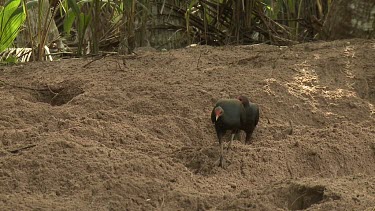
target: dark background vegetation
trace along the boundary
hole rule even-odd
[[[322,39],[336,39],[356,37],[367,38],[373,37],[374,22],[375,18],[373,11],[375,2],[365,0],[352,1],[336,0],[189,0],[83,0],[79,1],[69,0],[56,0],[30,1],[24,0],[25,5],[34,2],[33,6],[27,9],[27,19],[15,43],[19,48],[32,47],[35,53],[34,60],[42,60],[45,54],[43,46],[48,45],[57,56],[93,54],[101,52],[126,54],[132,53],[136,47],[152,47],[158,50],[178,48],[193,44],[216,45],[214,46],[264,43],[278,45],[288,45]]]

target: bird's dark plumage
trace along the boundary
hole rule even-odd
[[[245,111],[243,106],[240,101],[239,101],[235,99],[222,99],[218,101],[217,102],[211,114],[211,118],[212,122],[216,124],[218,129],[224,130],[239,129],[244,122],[245,118]],[[217,121],[216,120],[215,108],[217,108],[220,107],[223,111],[223,113]]]
[[[258,123],[259,119],[259,107],[255,104],[250,102],[247,97],[243,96],[239,96],[237,99],[243,104],[245,111],[245,118],[244,123],[241,127],[241,130],[244,130],[246,133],[246,139],[245,143],[248,144],[252,143],[250,139],[253,132]]]
[[[215,124],[215,128],[219,142],[220,146],[220,160],[219,165],[223,168],[223,145],[222,138],[227,130],[231,130],[232,136],[228,148],[229,150],[232,140],[234,139],[235,135],[239,135],[239,131],[242,130],[246,132],[246,139],[245,143],[250,145],[251,141],[250,139],[254,130],[258,123],[259,119],[259,107],[255,104],[250,102],[246,96],[240,96],[236,99],[222,99],[218,101],[212,111],[211,116],[211,121]]]
[[[222,138],[227,130],[232,130],[232,137],[231,142],[234,135],[242,128],[245,123],[246,119],[246,112],[244,107],[242,103],[237,99],[220,99],[216,104],[211,114],[211,119],[215,126],[216,133],[219,141],[220,147],[220,160],[219,165],[223,168],[223,145]]]

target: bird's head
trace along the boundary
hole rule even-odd
[[[242,101],[240,102],[244,105],[249,104],[249,99],[246,97],[241,95],[236,98],[240,101]]]
[[[219,106],[217,107],[216,107],[214,111],[216,116],[216,122],[219,118],[219,117],[223,115],[224,114],[224,110]]]

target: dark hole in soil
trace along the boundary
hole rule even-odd
[[[374,76],[370,78],[368,78],[369,94],[370,101],[373,103],[375,103],[375,76]]]
[[[63,105],[67,103],[75,97],[85,92],[84,91],[80,86],[82,84],[79,82],[69,81],[65,81],[55,85],[49,86],[45,89],[38,89],[35,95],[37,101],[47,103],[53,106],[59,106]]]
[[[369,100],[371,104],[372,103],[375,104],[375,75],[370,75],[365,78],[359,79],[357,79],[357,81],[354,85],[354,86],[359,97],[360,97],[363,99]]]
[[[308,187],[304,186],[294,186],[290,187],[290,193],[288,197],[288,209],[293,210],[301,210],[309,208],[309,207],[322,201],[323,199],[325,187],[321,186]]]

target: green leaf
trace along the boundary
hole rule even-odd
[[[20,5],[21,1],[21,0],[11,0],[6,3],[4,8],[0,15],[0,27],[1,25],[0,31],[2,31],[7,24],[7,23],[12,15],[18,7]]]
[[[79,15],[78,24],[78,33],[80,37],[83,37],[83,33],[82,35],[84,28],[84,21],[85,15],[84,13],[80,13]]]
[[[1,33],[0,42],[0,52],[4,51],[4,50],[10,46],[16,37],[19,31],[20,27],[24,21],[26,17],[25,14],[21,14],[23,13],[13,16],[8,22],[8,24]]]
[[[80,13],[78,17],[78,31],[79,43],[78,54],[82,54],[81,49],[83,43],[85,32],[87,29],[87,28],[91,22],[91,15],[87,15],[83,13]]]
[[[72,9],[76,16],[77,14],[77,17],[80,13],[80,8],[79,8],[77,3],[76,0],[67,0],[68,2],[69,7]]]
[[[11,56],[13,55],[10,56],[3,61],[2,62],[2,63],[7,64],[14,64],[18,63],[18,58],[15,56]]]
[[[23,4],[20,8],[19,6],[22,0],[16,0],[6,3],[5,7],[1,9],[0,14],[0,52],[4,51],[7,48],[12,44],[18,33],[21,26],[22,25],[26,18],[25,8]]]
[[[69,35],[73,24],[75,19],[76,19],[77,16],[76,15],[72,10],[68,10],[67,15],[66,13],[65,19],[63,24],[64,32],[67,35]]]

